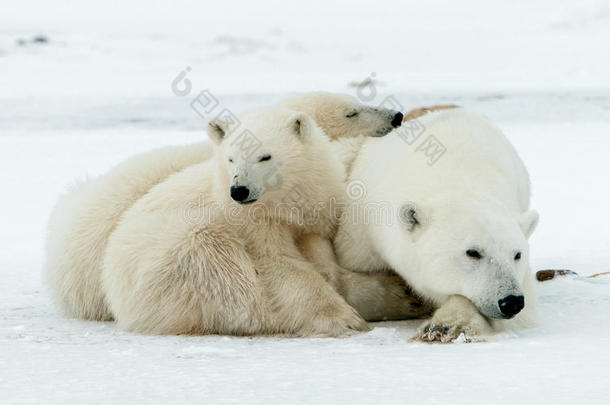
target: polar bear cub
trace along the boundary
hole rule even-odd
[[[249,112],[239,117],[245,131],[237,130],[221,121],[211,121],[207,131],[216,144],[215,157],[170,176],[165,182],[154,187],[126,211],[108,242],[102,269],[102,285],[110,310],[121,328],[135,332],[157,334],[287,334],[297,336],[341,336],[368,329],[368,325],[301,254],[295,240],[305,234],[313,234],[329,240],[334,232],[336,219],[329,204],[315,205],[309,202],[344,201],[345,170],[335,157],[328,139],[314,121],[305,114],[274,107]],[[255,149],[243,147],[254,143],[258,145]]]
[[[360,189],[359,199],[351,200],[342,221],[335,243],[338,261],[343,267],[363,272],[392,268],[420,295],[440,307],[431,320],[425,323],[419,332],[418,338],[427,341],[451,341],[464,332],[467,340],[506,327],[518,327],[531,324],[536,318],[536,292],[529,264],[528,238],[536,226],[539,214],[528,209],[530,193],[528,173],[513,147],[499,130],[482,118],[461,109],[429,114],[419,120],[426,129],[419,137],[411,131],[409,126],[399,128],[383,138],[366,140],[355,162],[349,179],[352,186],[357,185]]]
[[[401,125],[404,116],[401,112],[385,108],[364,105],[351,95],[324,92],[301,93],[283,100],[279,103],[283,107],[308,114],[325,132],[333,140],[342,138],[359,136],[370,137],[382,137]]]

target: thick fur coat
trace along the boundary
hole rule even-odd
[[[219,122],[211,122],[208,132],[217,143],[217,150],[212,159],[179,172],[152,189],[126,212],[109,240],[103,264],[102,281],[110,309],[121,328],[136,332],[162,334],[193,333],[247,334],[287,334],[301,336],[340,336],[368,329],[367,324],[302,256],[295,241],[305,234],[314,234],[328,240],[334,232],[334,219],[327,206],[320,205],[318,213],[310,202],[342,201],[344,176],[343,166],[334,158],[329,140],[308,116],[291,111],[274,108],[250,112],[239,118],[260,144],[257,151],[245,157],[237,140],[240,135]],[[235,187],[247,187],[253,197],[237,202],[228,192]],[[188,213],[195,207],[201,211],[200,217]]]
[[[127,160],[103,175],[77,184],[59,199],[49,221],[47,239],[45,276],[55,301],[62,313],[72,317],[95,320],[110,320],[114,317],[107,304],[101,282],[102,266],[109,238],[118,225],[124,213],[155,186],[164,182],[169,176],[193,165],[210,160],[214,154],[214,145],[210,140],[195,144],[163,148],[143,153]],[[392,123],[400,114],[396,111],[366,107],[352,97],[327,93],[311,93],[291,97],[280,104],[285,107],[321,118],[320,126],[330,139],[340,139],[351,137],[381,136],[392,130]],[[409,306],[391,298],[392,307],[387,314],[361,307],[373,320],[394,313],[403,313]],[[348,155],[338,157],[343,160],[353,160],[356,148],[335,148],[335,152]],[[341,286],[351,296],[362,296],[358,282]],[[379,281],[354,275],[347,278],[378,286]],[[380,286],[372,291],[371,298],[386,293],[386,288]],[[389,290],[399,291],[402,287],[390,285]]]
[[[530,187],[528,174],[516,151],[500,131],[484,119],[461,109],[428,114],[419,119],[425,131],[417,135],[412,132],[412,127],[403,126],[381,139],[366,139],[353,165],[348,184],[360,188],[350,201],[335,240],[335,248],[340,265],[355,271],[367,272],[390,268],[400,274],[413,289],[425,299],[440,307],[433,318],[424,325],[418,336],[423,340],[449,341],[464,333],[468,339],[503,328],[530,325],[536,320],[536,292],[529,264],[529,250],[527,240],[537,224],[538,213],[529,210]]]

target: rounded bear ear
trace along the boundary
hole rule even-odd
[[[228,132],[227,127],[227,123],[218,119],[214,119],[216,120],[209,121],[207,125],[207,134],[216,144],[220,144],[226,136]]]
[[[529,210],[519,215],[518,220],[519,224],[527,240],[529,238],[536,228],[538,224],[539,220],[539,215],[537,211],[533,210]]]
[[[426,225],[427,221],[427,217],[420,207],[418,207],[415,203],[411,202],[406,202],[400,207],[399,217],[399,221],[406,226],[407,230],[411,232],[422,227]]]
[[[302,113],[299,113],[292,116],[289,124],[291,129],[299,138],[304,139],[310,136],[312,130],[312,126],[310,118],[306,115]]]

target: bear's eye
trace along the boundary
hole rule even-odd
[[[259,160],[259,162],[269,161],[271,159],[271,155],[270,155],[266,154],[268,155],[263,155]]]
[[[233,158],[229,158],[228,161],[231,163],[233,163]]]
[[[358,113],[359,112],[355,110],[353,111],[352,111],[346,114],[346,117],[349,118],[356,116]]]
[[[520,260],[522,255],[521,252],[517,252],[515,256],[514,255],[514,260],[516,261]]]
[[[474,259],[480,260],[482,257],[481,253],[477,250],[473,249],[470,249],[466,251],[466,255]]]

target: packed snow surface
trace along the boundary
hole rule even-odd
[[[57,315],[42,281],[46,220],[59,193],[76,178],[98,175],[129,156],[159,146],[204,140],[204,121],[188,105],[201,90],[209,90],[221,105],[237,112],[271,103],[295,91],[324,90],[350,93],[374,104],[391,95],[406,109],[432,104],[455,103],[487,116],[507,134],[530,170],[533,188],[532,207],[540,212],[542,221],[531,240],[533,269],[569,268],[584,276],[610,270],[610,52],[610,5],[606,1],[462,2],[310,1],[305,4],[286,2],[158,2],[3,0],[0,12],[0,188],[0,403],[168,403],[445,403],[608,403],[610,391],[610,277],[568,277],[539,284],[542,325],[532,330],[505,334],[488,343],[437,345],[407,343],[420,321],[376,323],[372,332],[345,339],[307,339],[159,336],[139,336],[119,331],[114,324],[65,319]],[[172,90],[172,81],[187,67],[192,92],[181,97]],[[366,93],[354,83],[371,78],[374,93]]]

